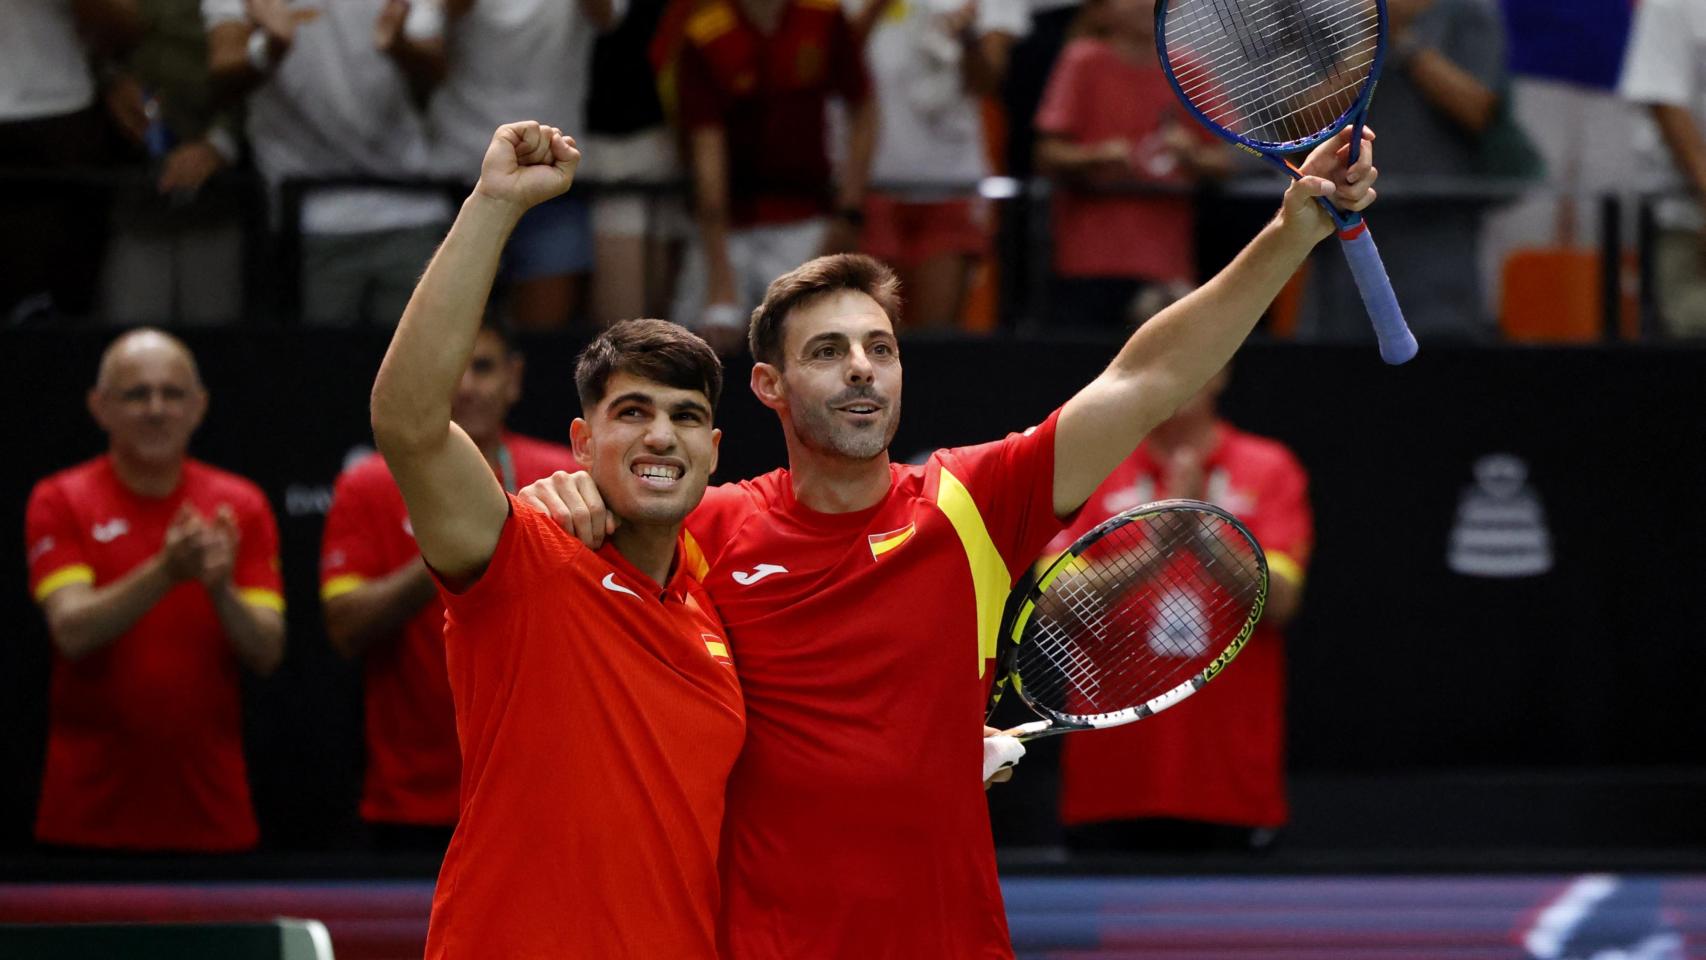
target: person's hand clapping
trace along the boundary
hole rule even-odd
[[[186,501],[180,507],[167,529],[161,555],[168,576],[174,583],[198,578],[203,568],[206,524],[193,505]]]
[[[201,564],[198,576],[205,587],[211,591],[228,587],[233,582],[234,572],[240,534],[234,511],[229,505],[221,505],[212,523],[206,524],[198,535],[203,541]]]
[[[520,212],[567,192],[572,183],[581,155],[572,137],[564,135],[560,129],[532,121],[504,124],[495,133],[483,158],[480,177],[475,189],[476,195],[511,207]]]

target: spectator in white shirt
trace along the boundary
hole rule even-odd
[[[585,130],[585,101],[596,34],[615,25],[625,10],[626,0],[446,0],[449,17],[449,72],[430,103],[433,168],[440,177],[474,183],[493,128],[522,119],[534,119],[578,136]],[[506,288],[510,318],[522,330],[563,328],[579,309],[593,257],[590,214],[584,197],[572,192],[528,211],[511,235],[503,255],[499,284]]]
[[[1000,91],[1012,47],[1030,26],[1026,0],[845,0],[856,31],[867,38],[866,51],[878,105],[878,136],[871,176],[875,186],[865,199],[861,249],[889,263],[899,274],[908,296],[907,322],[914,326],[948,328],[958,321],[975,262],[989,250],[989,205],[975,194],[973,184],[989,174],[979,99]],[[903,192],[882,192],[883,184],[904,184]]]
[[[1644,0],[1637,6],[1619,90],[1626,99],[1647,106],[1657,126],[1657,137],[1647,135],[1648,157],[1662,171],[1662,182],[1678,194],[1661,202],[1655,212],[1659,228],[1653,253],[1656,300],[1663,323],[1672,335],[1706,336],[1706,170],[1706,5],[1699,0]]]
[[[134,0],[0,0],[0,169],[71,168],[106,156],[107,127],[96,105],[96,88],[88,54],[116,56],[140,39],[144,23]],[[0,209],[0,321],[12,324],[86,313],[92,306],[106,229],[108,203],[103,189],[70,183],[35,189],[12,188]]]
[[[290,179],[427,177],[425,121],[417,105],[446,69],[441,0],[200,0],[208,32],[212,80],[228,92],[248,92],[248,134],[260,172],[272,190],[275,216],[279,213],[280,187]],[[303,320],[316,325],[395,324],[452,215],[448,197],[431,188],[356,187],[314,188],[303,196],[300,213]]]

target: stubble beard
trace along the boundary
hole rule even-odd
[[[884,405],[881,420],[863,428],[851,426],[842,421],[839,414],[827,404],[804,410],[794,407],[794,424],[797,434],[807,448],[855,461],[871,460],[887,452],[897,431],[900,405],[897,400]]]

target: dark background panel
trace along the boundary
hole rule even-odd
[[[1386,368],[1370,349],[1252,345],[1241,354],[1222,408],[1238,425],[1286,441],[1310,471],[1319,538],[1304,612],[1291,631],[1291,755],[1298,777],[1296,835],[1332,845],[1424,836],[1418,823],[1477,836],[1473,823],[1536,822],[1582,842],[1699,842],[1689,805],[1669,802],[1694,790],[1706,733],[1706,646],[1697,641],[1706,609],[1699,541],[1706,524],[1706,424],[1700,416],[1706,350],[1427,350],[1410,366]],[[315,572],[319,534],[333,479],[352,450],[370,444],[365,403],[386,334],[241,330],[189,334],[214,401],[194,454],[260,482],[279,516],[289,608],[290,651],[276,676],[247,685],[245,703],[251,775],[267,845],[276,850],[344,850],[360,844],[354,806],[362,760],[359,668],[331,652],[320,625]],[[82,406],[106,334],[75,332],[0,335],[0,377],[9,411],[0,498],[0,823],[0,849],[25,849],[39,781],[50,648],[24,582],[22,515],[30,486],[41,477],[99,452],[102,441]],[[894,455],[905,460],[937,446],[981,442],[1037,422],[1108,363],[1110,343],[919,338],[907,341],[905,412]],[[1476,459],[1495,452],[1522,457],[1546,515],[1556,564],[1546,576],[1492,581],[1453,574],[1444,562],[1452,523]],[[571,375],[576,339],[527,340],[528,389],[512,420],[521,431],[562,441],[576,409]],[[747,477],[782,464],[785,453],[772,415],[750,396],[745,363],[732,364],[719,420],[725,431],[720,478]],[[1017,782],[995,793],[998,837],[1013,845],[1052,842],[1050,748],[1040,747]],[[1560,804],[1545,816],[1520,816],[1541,794]],[[1407,799],[1400,820],[1379,814],[1398,795]],[[1450,790],[1451,802],[1428,802],[1430,789]],[[1547,789],[1593,781],[1599,789]]]

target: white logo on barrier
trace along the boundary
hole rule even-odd
[[[1449,540],[1447,562],[1451,571],[1466,576],[1489,578],[1510,578],[1536,576],[1549,572],[1553,565],[1553,551],[1544,509],[1537,492],[1528,484],[1528,466],[1521,458],[1504,452],[1479,457],[1473,468],[1475,483],[1464,489]]]

